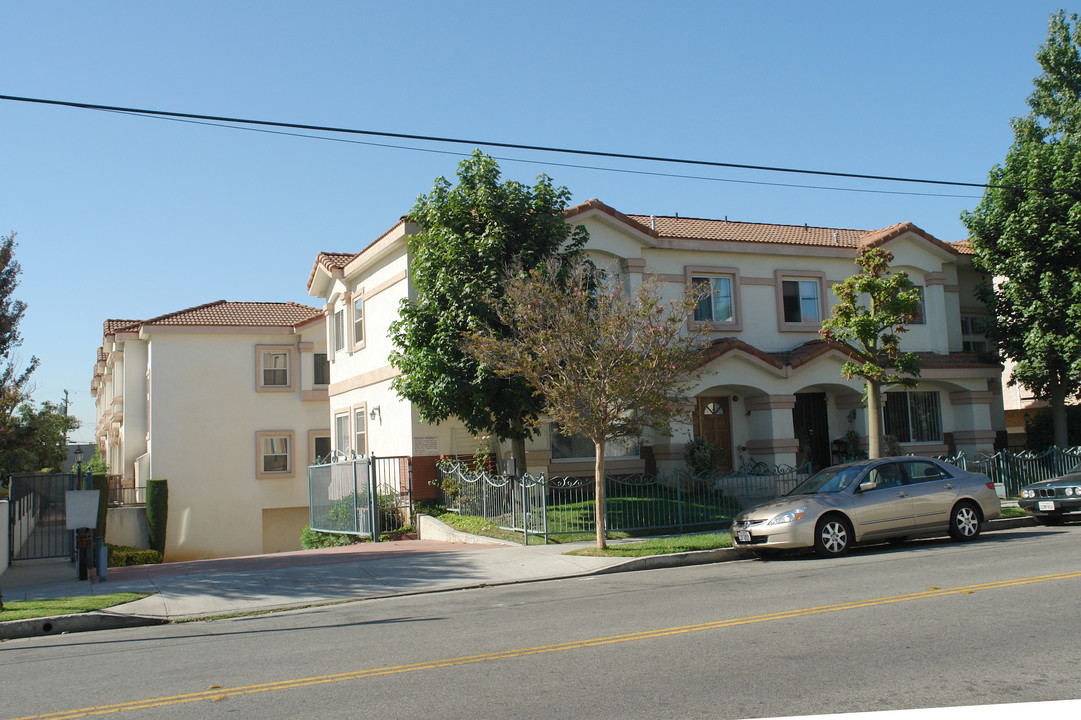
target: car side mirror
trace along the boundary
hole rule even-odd
[[[866,492],[877,488],[877,483],[873,481],[866,481],[861,483],[858,487],[860,492]]]

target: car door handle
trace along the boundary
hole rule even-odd
[[[954,489],[954,487],[952,484],[948,483],[945,485],[945,489],[950,490]]]
[[[907,497],[908,497],[909,494],[908,493],[903,491],[899,491],[898,494],[898,496],[902,498]]]

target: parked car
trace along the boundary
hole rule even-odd
[[[1053,525],[1072,519],[1081,519],[1081,465],[1066,474],[1049,480],[1026,485],[1022,488],[1018,503],[1021,508],[1031,512],[1036,521],[1046,525]]]
[[[734,546],[764,551],[797,548],[812,548],[821,556],[838,556],[848,551],[853,544],[947,534],[959,541],[970,541],[978,537],[985,522],[999,516],[1002,509],[993,484],[987,476],[965,471],[934,459],[913,457],[892,457],[837,465],[818,472],[780,498],[744,510],[734,518],[731,533]]]

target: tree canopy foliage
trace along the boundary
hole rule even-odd
[[[1057,443],[1064,447],[1067,439],[1066,399],[1081,388],[1081,32],[1077,15],[1059,11],[1051,16],[1047,40],[1035,55],[1043,71],[1034,81],[1035,89],[1028,99],[1029,114],[1011,120],[1014,139],[1003,163],[992,168],[988,181],[990,185],[976,209],[962,214],[975,256],[974,265],[989,277],[979,291],[992,316],[986,332],[1003,356],[1016,362],[1010,382],[1022,384],[1051,405]]]
[[[437,423],[457,416],[472,433],[515,441],[515,457],[524,469],[524,441],[529,435],[543,404],[533,388],[520,377],[499,375],[462,349],[462,337],[481,330],[498,337],[515,338],[515,329],[500,319],[494,306],[502,294],[508,266],[528,270],[553,259],[563,264],[578,260],[588,235],[583,226],[571,227],[563,217],[571,193],[542,174],[532,188],[515,181],[501,181],[499,168],[492,158],[478,151],[459,164],[457,186],[440,177],[429,194],[420,196],[409,217],[421,230],[407,238],[410,255],[410,275],[415,296],[401,302],[400,319],[390,327],[394,349],[390,361],[402,372],[392,383],[397,393],[414,404],[423,420]]]
[[[36,472],[44,470],[58,471],[66,457],[66,439],[69,433],[79,428],[79,422],[75,417],[67,414],[59,405],[47,401],[38,406],[29,401],[21,404],[18,409],[8,420],[4,431],[0,436],[0,471],[5,477],[12,474]]]
[[[20,369],[16,350],[22,343],[19,325],[26,311],[26,305],[23,301],[14,299],[13,295],[18,283],[21,266],[14,258],[16,232],[0,238],[0,436],[7,432],[7,425],[15,410],[29,395],[29,378],[39,364],[38,358],[33,356],[25,368]]]
[[[647,274],[636,288],[628,290],[615,274],[598,274],[590,263],[568,268],[536,268],[507,282],[498,311],[501,324],[515,328],[514,338],[485,329],[473,333],[465,347],[484,365],[492,367],[500,376],[522,378],[543,400],[543,415],[558,425],[562,434],[587,436],[595,446],[595,515],[598,548],[605,548],[605,449],[608,441],[618,438],[639,438],[646,427],[668,434],[674,420],[686,415],[687,393],[693,384],[706,336],[700,332],[687,333],[687,321],[701,297],[689,288],[681,297],[663,300],[661,281]]]
[[[880,390],[885,385],[914,385],[920,373],[919,359],[914,353],[901,353],[900,338],[919,309],[920,295],[905,272],[889,273],[889,264],[893,259],[893,254],[883,248],[873,247],[862,250],[855,260],[861,271],[832,287],[839,300],[834,306],[830,317],[823,322],[820,333],[823,338],[844,343],[856,356],[858,360],[849,360],[840,368],[844,378],[860,377],[865,380],[868,421],[868,456],[873,459],[881,456]]]

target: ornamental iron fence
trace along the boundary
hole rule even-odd
[[[1004,450],[991,454],[976,454],[970,457],[961,452],[953,456],[938,458],[962,469],[987,475],[994,483],[1001,486],[1001,495],[1006,498],[1017,498],[1023,486],[1063,475],[1081,466],[1081,447],[1067,448],[1063,449],[1053,446],[1042,452],[1023,451],[1018,453]]]
[[[747,468],[731,472],[696,475],[679,470],[666,475],[605,476],[605,519],[607,532],[679,532],[727,527],[733,517],[740,509],[787,493],[810,474],[809,464],[797,468],[786,466],[770,468],[759,463],[754,470]],[[505,530],[522,533],[526,544],[530,535],[540,536],[547,540],[549,536],[595,533],[595,479],[590,477],[507,476],[469,469],[459,462],[444,462],[439,465],[439,484],[449,509],[464,515],[479,516]]]

